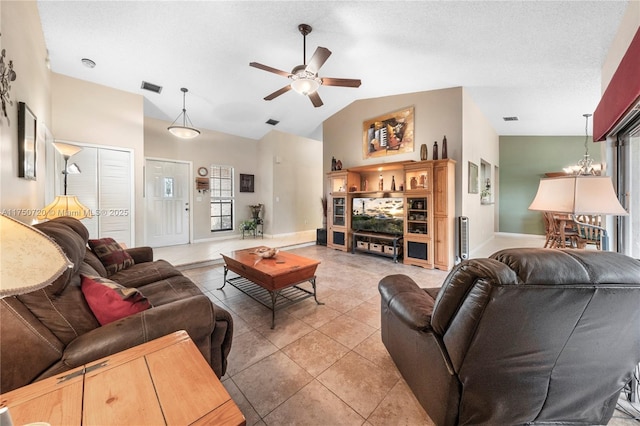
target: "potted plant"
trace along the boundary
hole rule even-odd
[[[246,220],[242,222],[241,221],[240,228],[241,230],[248,231],[252,231],[256,229],[256,222],[253,220]]]

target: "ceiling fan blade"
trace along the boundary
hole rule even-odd
[[[332,52],[326,48],[322,47],[318,47],[309,61],[306,67],[306,71],[307,71],[313,74],[317,74],[319,70],[329,57]]]
[[[323,103],[317,91],[314,92],[308,95],[309,98],[315,107],[319,107],[323,105]]]
[[[251,62],[249,65],[256,68],[266,71],[274,73],[285,77],[289,77],[291,74],[287,72],[268,66],[255,62]]]
[[[351,87],[358,88],[361,84],[361,80],[357,79],[352,79],[332,78],[322,77],[322,85],[329,86],[334,86]]]
[[[285,93],[291,89],[291,85],[287,85],[278,90],[265,97],[264,100],[268,100],[266,101],[272,100],[277,97]]]

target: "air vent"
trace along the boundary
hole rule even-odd
[[[503,117],[503,120],[506,121],[519,121],[519,118],[516,116],[506,116],[508,117]]]
[[[274,126],[278,124],[279,122],[278,120],[270,119],[269,118],[266,122],[266,124],[268,124]]]
[[[141,88],[155,93],[161,93],[162,89],[162,86],[143,81],[142,80]]]

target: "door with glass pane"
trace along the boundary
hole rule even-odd
[[[189,163],[147,159],[145,170],[145,210],[146,244],[152,247],[157,247],[184,244],[189,243]]]

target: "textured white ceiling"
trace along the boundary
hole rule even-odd
[[[593,112],[600,97],[600,69],[627,6],[627,1],[511,1],[179,1],[38,1],[52,71],[145,96],[145,115],[171,122],[179,115],[182,105],[181,87],[187,87],[186,109],[195,126],[258,139],[274,127],[264,123],[269,117],[281,121],[275,129],[307,137],[318,137],[322,121],[356,100],[457,86],[464,86],[500,135],[584,135],[584,114]],[[253,61],[287,71],[302,63],[302,37],[296,27],[303,22],[314,27],[307,39],[307,59],[319,45],[334,52],[319,72],[321,77],[361,78],[361,88],[319,87],[324,106],[315,109],[307,98],[291,91],[269,102],[261,99],[289,82],[283,77],[248,66]],[[142,80],[164,86],[160,95],[140,89]],[[80,60],[86,57],[98,63],[94,70],[84,67]],[[503,122],[502,116],[519,116],[520,122]]]

